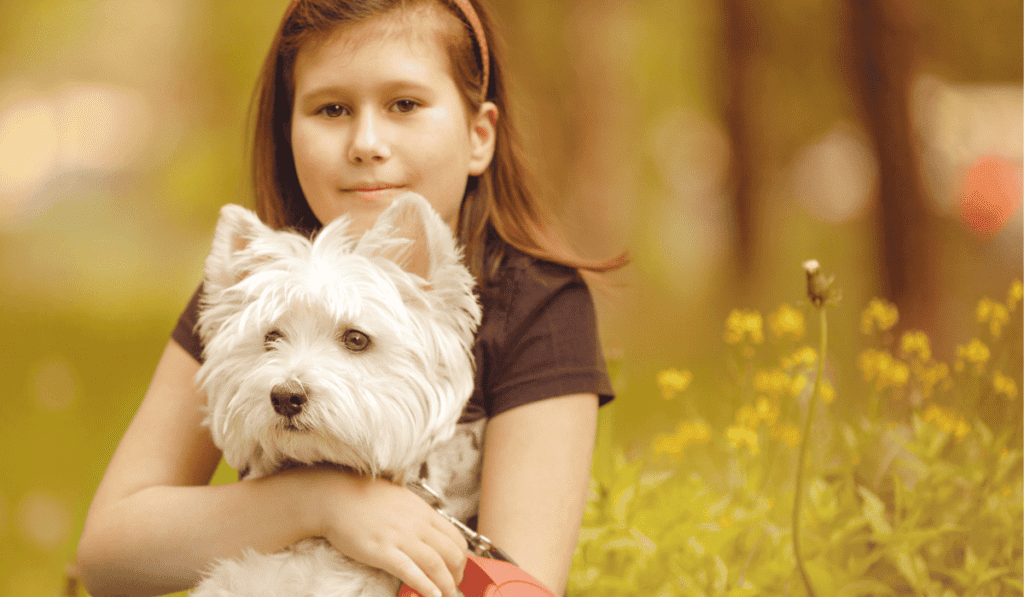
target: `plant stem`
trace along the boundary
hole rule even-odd
[[[872,421],[877,421],[879,416],[880,400],[880,394],[875,381],[872,381],[872,393],[870,399],[870,406],[869,419]]]
[[[816,406],[820,399],[821,387],[824,369],[824,362],[827,346],[827,325],[824,305],[818,306],[820,321],[820,345],[815,382],[807,411],[807,415],[802,436],[797,466],[792,529],[794,556],[801,576],[810,597],[817,597],[806,570],[800,547],[800,518],[801,514],[805,463],[808,457],[810,434]]]

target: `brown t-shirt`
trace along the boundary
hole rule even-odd
[[[514,407],[547,398],[579,393],[597,393],[601,406],[614,398],[598,337],[594,306],[586,284],[574,269],[539,260],[510,249],[496,278],[480,295],[483,315],[473,350],[476,366],[475,388],[459,423],[468,423],[492,417]],[[202,363],[202,345],[196,329],[199,287],[173,329],[172,338],[198,361]]]

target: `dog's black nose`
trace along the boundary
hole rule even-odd
[[[298,414],[302,411],[303,406],[307,401],[307,397],[304,390],[300,385],[292,383],[285,383],[273,388],[271,394],[271,402],[276,413],[290,418]]]

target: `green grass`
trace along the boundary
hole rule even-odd
[[[1015,352],[1021,343],[1020,281],[1015,281],[1005,302],[982,299],[978,307],[978,336],[961,344],[952,363],[936,361],[924,335],[911,330],[895,336],[896,308],[875,300],[861,313],[862,337],[829,339],[841,345],[863,344],[859,359],[842,363],[805,346],[803,314],[786,305],[768,317],[769,333],[759,312],[734,310],[725,324],[730,356],[721,368],[721,378],[702,384],[686,370],[672,369],[659,377],[663,399],[676,404],[677,430],[661,435],[628,454],[605,439],[599,444],[586,514],[568,591],[571,596],[809,595],[794,554],[793,507],[797,494],[796,472],[801,447],[808,447],[798,530],[807,577],[817,596],[919,595],[928,597],[1022,595],[1024,488],[1022,478],[1020,396],[1021,364]],[[603,413],[601,438],[608,438],[615,413]],[[821,391],[811,391],[819,364],[825,365]],[[721,417],[722,408],[703,408],[724,402],[732,406],[732,418]],[[812,400],[821,402],[802,432]],[[630,399],[628,386],[620,397]]]

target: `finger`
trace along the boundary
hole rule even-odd
[[[455,545],[464,551],[468,551],[469,547],[464,535],[455,525],[439,514],[433,520],[433,528],[441,532]]]
[[[401,580],[405,584],[412,588],[425,597],[443,597],[442,591],[409,555],[397,548],[392,548],[386,555],[378,567]]]
[[[410,543],[402,548],[436,587],[440,589],[445,597],[457,597],[457,584],[455,576],[442,556],[435,547],[423,540]]]
[[[457,543],[453,543],[450,535],[435,528],[430,528],[428,536],[424,536],[424,542],[434,548],[443,560],[453,578],[456,585],[461,584],[462,578],[467,557],[466,540],[459,534]]]

